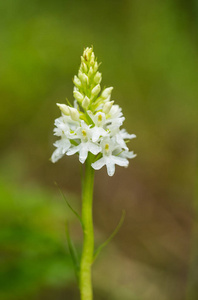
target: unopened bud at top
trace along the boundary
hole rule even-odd
[[[56,104],[63,113],[64,114],[68,116],[70,115],[70,113],[69,106],[68,106],[64,104],[62,104],[56,103]]]
[[[101,97],[105,99],[109,97],[110,96],[113,89],[113,87],[108,87],[110,88],[107,88],[102,92]]]
[[[113,105],[114,101],[109,101],[105,103],[103,107],[103,112],[106,114],[108,114],[111,109],[112,105]]]
[[[84,96],[78,91],[74,90],[73,93],[74,97],[78,102],[82,102],[84,98]]]
[[[84,50],[83,55],[84,59],[87,61],[89,61],[91,58],[91,56],[93,49],[94,48],[90,48],[88,47]]]
[[[100,84],[98,84],[92,89],[91,94],[93,96],[97,96],[99,93],[101,89]]]
[[[86,109],[87,109],[90,103],[90,100],[86,95],[82,102],[82,107]]]

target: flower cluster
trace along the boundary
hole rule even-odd
[[[56,103],[62,113],[61,117],[55,120],[55,125],[54,134],[61,138],[53,144],[56,148],[52,155],[51,161],[55,162],[65,155],[72,155],[78,152],[80,162],[84,163],[90,151],[95,156],[95,160],[91,165],[96,171],[106,165],[109,177],[115,173],[115,164],[126,167],[128,166],[128,159],[137,156],[132,152],[130,152],[125,141],[137,137],[133,134],[128,134],[124,129],[120,129],[125,119],[123,116],[121,108],[111,100],[112,87],[105,88],[102,92],[100,86],[102,75],[98,70],[99,66],[96,59],[92,48],[86,48],[81,57],[81,64],[79,69],[78,76],[73,76],[74,87],[73,94],[75,99],[72,107],[68,100],[68,105]]]

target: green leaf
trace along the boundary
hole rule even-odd
[[[79,282],[79,273],[80,267],[79,260],[76,249],[75,248],[70,236],[68,223],[66,221],[66,225],[65,228],[67,241],[70,254],[73,262],[76,277],[78,284]]]
[[[94,254],[93,261],[93,263],[101,251],[114,237],[118,232],[123,223],[125,217],[125,213],[126,214],[124,210],[123,209],[122,214],[120,220],[118,224],[113,232],[107,240],[97,248]]]
[[[77,214],[79,213],[75,211],[67,200],[64,194],[56,182],[54,182],[57,187],[59,190],[59,191],[63,197],[67,205],[70,209],[76,216],[79,220],[82,227],[83,229],[83,223],[81,218],[79,214]]]

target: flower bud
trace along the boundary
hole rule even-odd
[[[73,81],[76,86],[79,87],[81,86],[81,82],[79,78],[75,75]]]
[[[99,72],[97,72],[94,78],[94,82],[98,84],[101,82],[102,78],[102,74]]]
[[[56,104],[63,113],[64,114],[68,116],[70,115],[70,113],[69,106],[68,106],[64,104],[62,104],[56,103]]]
[[[90,60],[93,49],[94,48],[90,48],[88,47],[84,50],[83,54],[83,58],[84,57],[86,61]]]
[[[85,59],[82,55],[81,58],[81,63],[85,62]]]
[[[98,65],[97,60],[94,64],[93,68],[94,72],[97,72],[99,66]]]
[[[83,62],[82,63],[82,67],[85,73],[86,72],[87,72],[88,69],[86,64]]]
[[[78,121],[79,119],[79,113],[77,109],[72,107],[69,107],[70,113],[71,118],[75,121]]]
[[[88,77],[91,77],[93,75],[94,71],[93,72],[93,67],[91,66],[88,73]]]
[[[90,64],[93,65],[94,65],[95,60],[95,56],[93,51],[91,54]]]
[[[107,88],[102,92],[101,97],[104,98],[104,99],[109,97],[110,96],[113,89],[113,87],[108,87],[110,88]]]
[[[106,114],[108,114],[114,102],[115,101],[109,101],[105,103],[103,107],[103,112]]]
[[[80,79],[83,83],[88,83],[89,80],[87,75],[84,73],[80,71],[79,71],[78,75]]]
[[[99,93],[101,89],[100,84],[98,84],[92,89],[91,94],[93,96],[97,96]]]
[[[86,95],[82,102],[82,107],[86,109],[87,109],[90,103],[90,100]]]
[[[73,93],[74,97],[78,102],[82,102],[82,101],[84,98],[82,94],[78,91],[74,90]]]

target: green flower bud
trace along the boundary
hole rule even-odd
[[[97,72],[94,78],[94,82],[98,84],[101,82],[102,78],[102,74],[99,72]]]
[[[73,93],[74,97],[78,102],[82,102],[84,98],[84,96],[78,91],[74,90]]]
[[[81,65],[81,66],[84,72],[87,72],[88,70],[87,66],[83,61]]]
[[[93,51],[91,54],[90,64],[93,65],[94,65],[95,60],[95,56]]]
[[[113,87],[108,87],[110,88],[107,88],[102,92],[101,97],[105,99],[109,97],[110,96],[113,89]]]
[[[69,107],[70,113],[71,118],[75,121],[78,121],[79,119],[79,113],[77,109],[72,107]]]
[[[87,83],[88,85],[89,80],[87,75],[81,71],[79,69],[79,71],[78,75],[80,79],[83,83]]]
[[[105,103],[103,107],[103,112],[106,114],[108,114],[114,102],[115,101],[109,101]]]
[[[86,109],[87,109],[90,103],[90,100],[86,95],[82,102],[82,107]]]
[[[92,89],[91,94],[93,96],[97,96],[99,93],[101,89],[100,84],[98,84]]]
[[[64,114],[68,116],[70,115],[70,113],[69,106],[68,106],[64,104],[62,104],[56,103],[56,104],[63,113]]]
[[[81,86],[81,82],[79,78],[78,78],[75,74],[74,79],[73,81],[76,86],[79,87]]]
[[[93,49],[94,48],[90,48],[88,47],[84,50],[83,55],[84,59],[87,61],[89,61],[91,58],[91,56]]]
[[[98,65],[97,60],[94,64],[93,69],[95,74],[96,71],[97,72],[99,66]]]
[[[91,77],[93,75],[94,71],[93,72],[93,67],[91,66],[88,73],[88,77]]]

